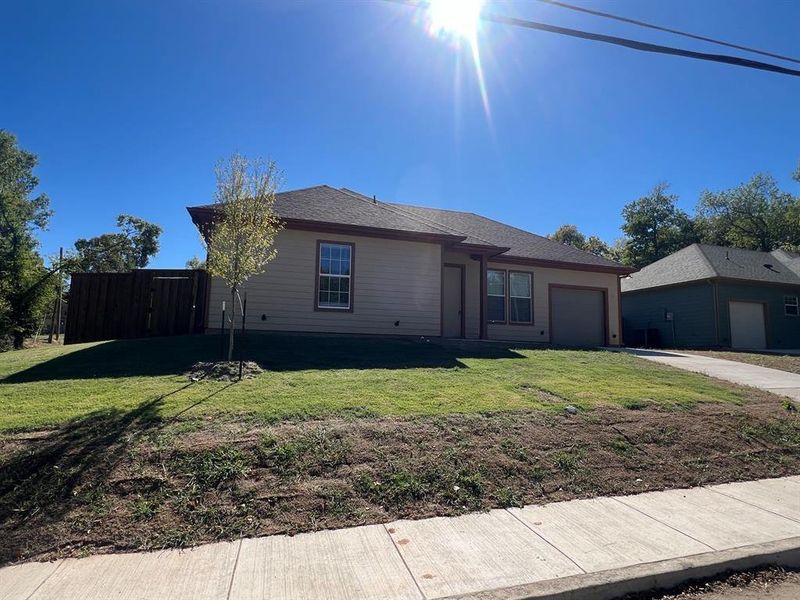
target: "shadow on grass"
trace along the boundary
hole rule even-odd
[[[140,437],[162,426],[234,384],[230,383],[198,400],[175,416],[164,418],[160,413],[163,400],[193,385],[188,383],[168,393],[147,401],[128,411],[113,409],[93,412],[46,433],[34,443],[0,461],[0,536],[4,540],[0,546],[0,564],[16,561],[25,556],[44,553],[58,548],[63,542],[58,533],[65,525],[74,527],[80,524],[64,517],[77,508],[101,518],[104,508],[104,497],[109,485],[110,475]]]
[[[465,368],[462,358],[523,358],[510,344],[469,342],[441,343],[421,338],[393,338],[328,335],[305,335],[250,333],[242,340],[237,340],[236,349],[241,348],[245,359],[254,361],[270,371],[292,371],[314,369],[348,369]],[[7,376],[0,383],[18,383],[53,380],[165,375],[186,373],[195,362],[219,360],[221,353],[221,340],[219,334],[110,341],[71,351]]]

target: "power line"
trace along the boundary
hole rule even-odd
[[[571,10],[585,13],[601,17],[615,20],[639,26],[711,43],[769,57],[800,64],[800,59],[790,57],[746,46],[731,43],[700,35],[669,28],[638,20],[578,6],[573,5],[555,0],[537,0],[540,2]]]
[[[486,21],[513,26],[538,30],[626,47],[632,49],[647,52],[678,56],[760,70],[800,77],[800,71],[777,65],[729,55],[712,54],[699,52],[633,40],[626,38],[595,33],[517,18],[489,13],[482,13],[479,18]],[[384,0],[417,8],[425,8],[429,3],[419,0]]]
[[[618,37],[555,26],[547,24],[494,14],[485,14],[480,17],[488,21],[520,27],[545,31],[569,36],[612,44],[647,52],[679,56],[749,68],[762,70],[800,77],[800,71],[781,66],[729,55],[711,54],[654,44]]]

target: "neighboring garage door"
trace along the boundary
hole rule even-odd
[[[550,291],[551,335],[552,344],[567,346],[595,347],[605,345],[605,299],[604,292],[599,290],[562,287],[553,286]]]
[[[731,337],[731,347],[741,349],[766,349],[765,317],[764,304],[757,302],[730,301],[729,306]]]

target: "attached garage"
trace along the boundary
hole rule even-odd
[[[606,290],[597,288],[551,285],[549,294],[551,319],[550,326],[552,343],[560,346],[591,347],[605,346],[607,342],[606,330],[607,316]]]
[[[731,347],[737,349],[767,349],[766,335],[765,308],[762,302],[730,301],[729,306],[731,341]]]

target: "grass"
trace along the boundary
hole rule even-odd
[[[687,352],[699,354],[715,358],[747,363],[759,366],[776,369],[793,373],[800,374],[800,355],[784,355],[767,353],[724,351],[702,351],[688,350]]]
[[[234,383],[219,381],[190,381],[186,374],[195,362],[215,359],[219,353],[219,337],[195,336],[132,340],[37,348],[0,354],[0,431],[51,427],[101,411],[131,411],[148,404],[148,415],[157,420],[175,417],[245,413],[265,421],[330,416],[402,416],[540,409],[561,412],[568,403],[585,410],[605,403],[636,409],[651,405],[688,406],[705,401],[740,402],[746,399],[747,391],[718,383],[698,375],[647,362],[622,353],[519,348],[500,344],[471,344],[448,346],[422,340],[253,334],[247,339],[246,356],[267,370],[255,378]]]

